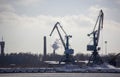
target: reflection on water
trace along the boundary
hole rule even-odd
[[[4,74],[0,74],[0,77],[120,77],[120,73],[2,73]]]

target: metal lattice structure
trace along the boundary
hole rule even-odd
[[[91,45],[87,45],[87,50],[89,51],[93,51],[89,59],[88,65],[92,65],[95,64],[99,65],[103,63],[103,61],[98,52],[100,49],[100,47],[98,47],[99,40],[100,34],[100,32],[103,28],[103,24],[104,14],[102,10],[101,9],[95,25],[93,31],[89,34],[87,35],[90,36],[92,35],[93,36],[92,39],[93,44]],[[96,28],[98,24],[98,28],[96,30]]]

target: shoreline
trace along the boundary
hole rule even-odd
[[[96,68],[91,68],[93,69],[89,68],[81,68],[67,69],[69,68],[64,69],[59,67],[57,68],[58,67],[54,68],[0,68],[0,73],[120,73],[120,68],[113,68],[115,69],[110,68],[106,68],[102,69],[104,68],[98,68],[100,69]]]

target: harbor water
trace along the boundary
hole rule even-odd
[[[120,77],[120,73],[2,73],[1,72],[0,77]]]

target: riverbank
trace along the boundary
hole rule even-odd
[[[58,67],[54,68],[0,68],[0,73],[120,73],[120,68],[90,68],[92,67],[84,68],[73,68],[63,67],[65,68],[61,67]]]

